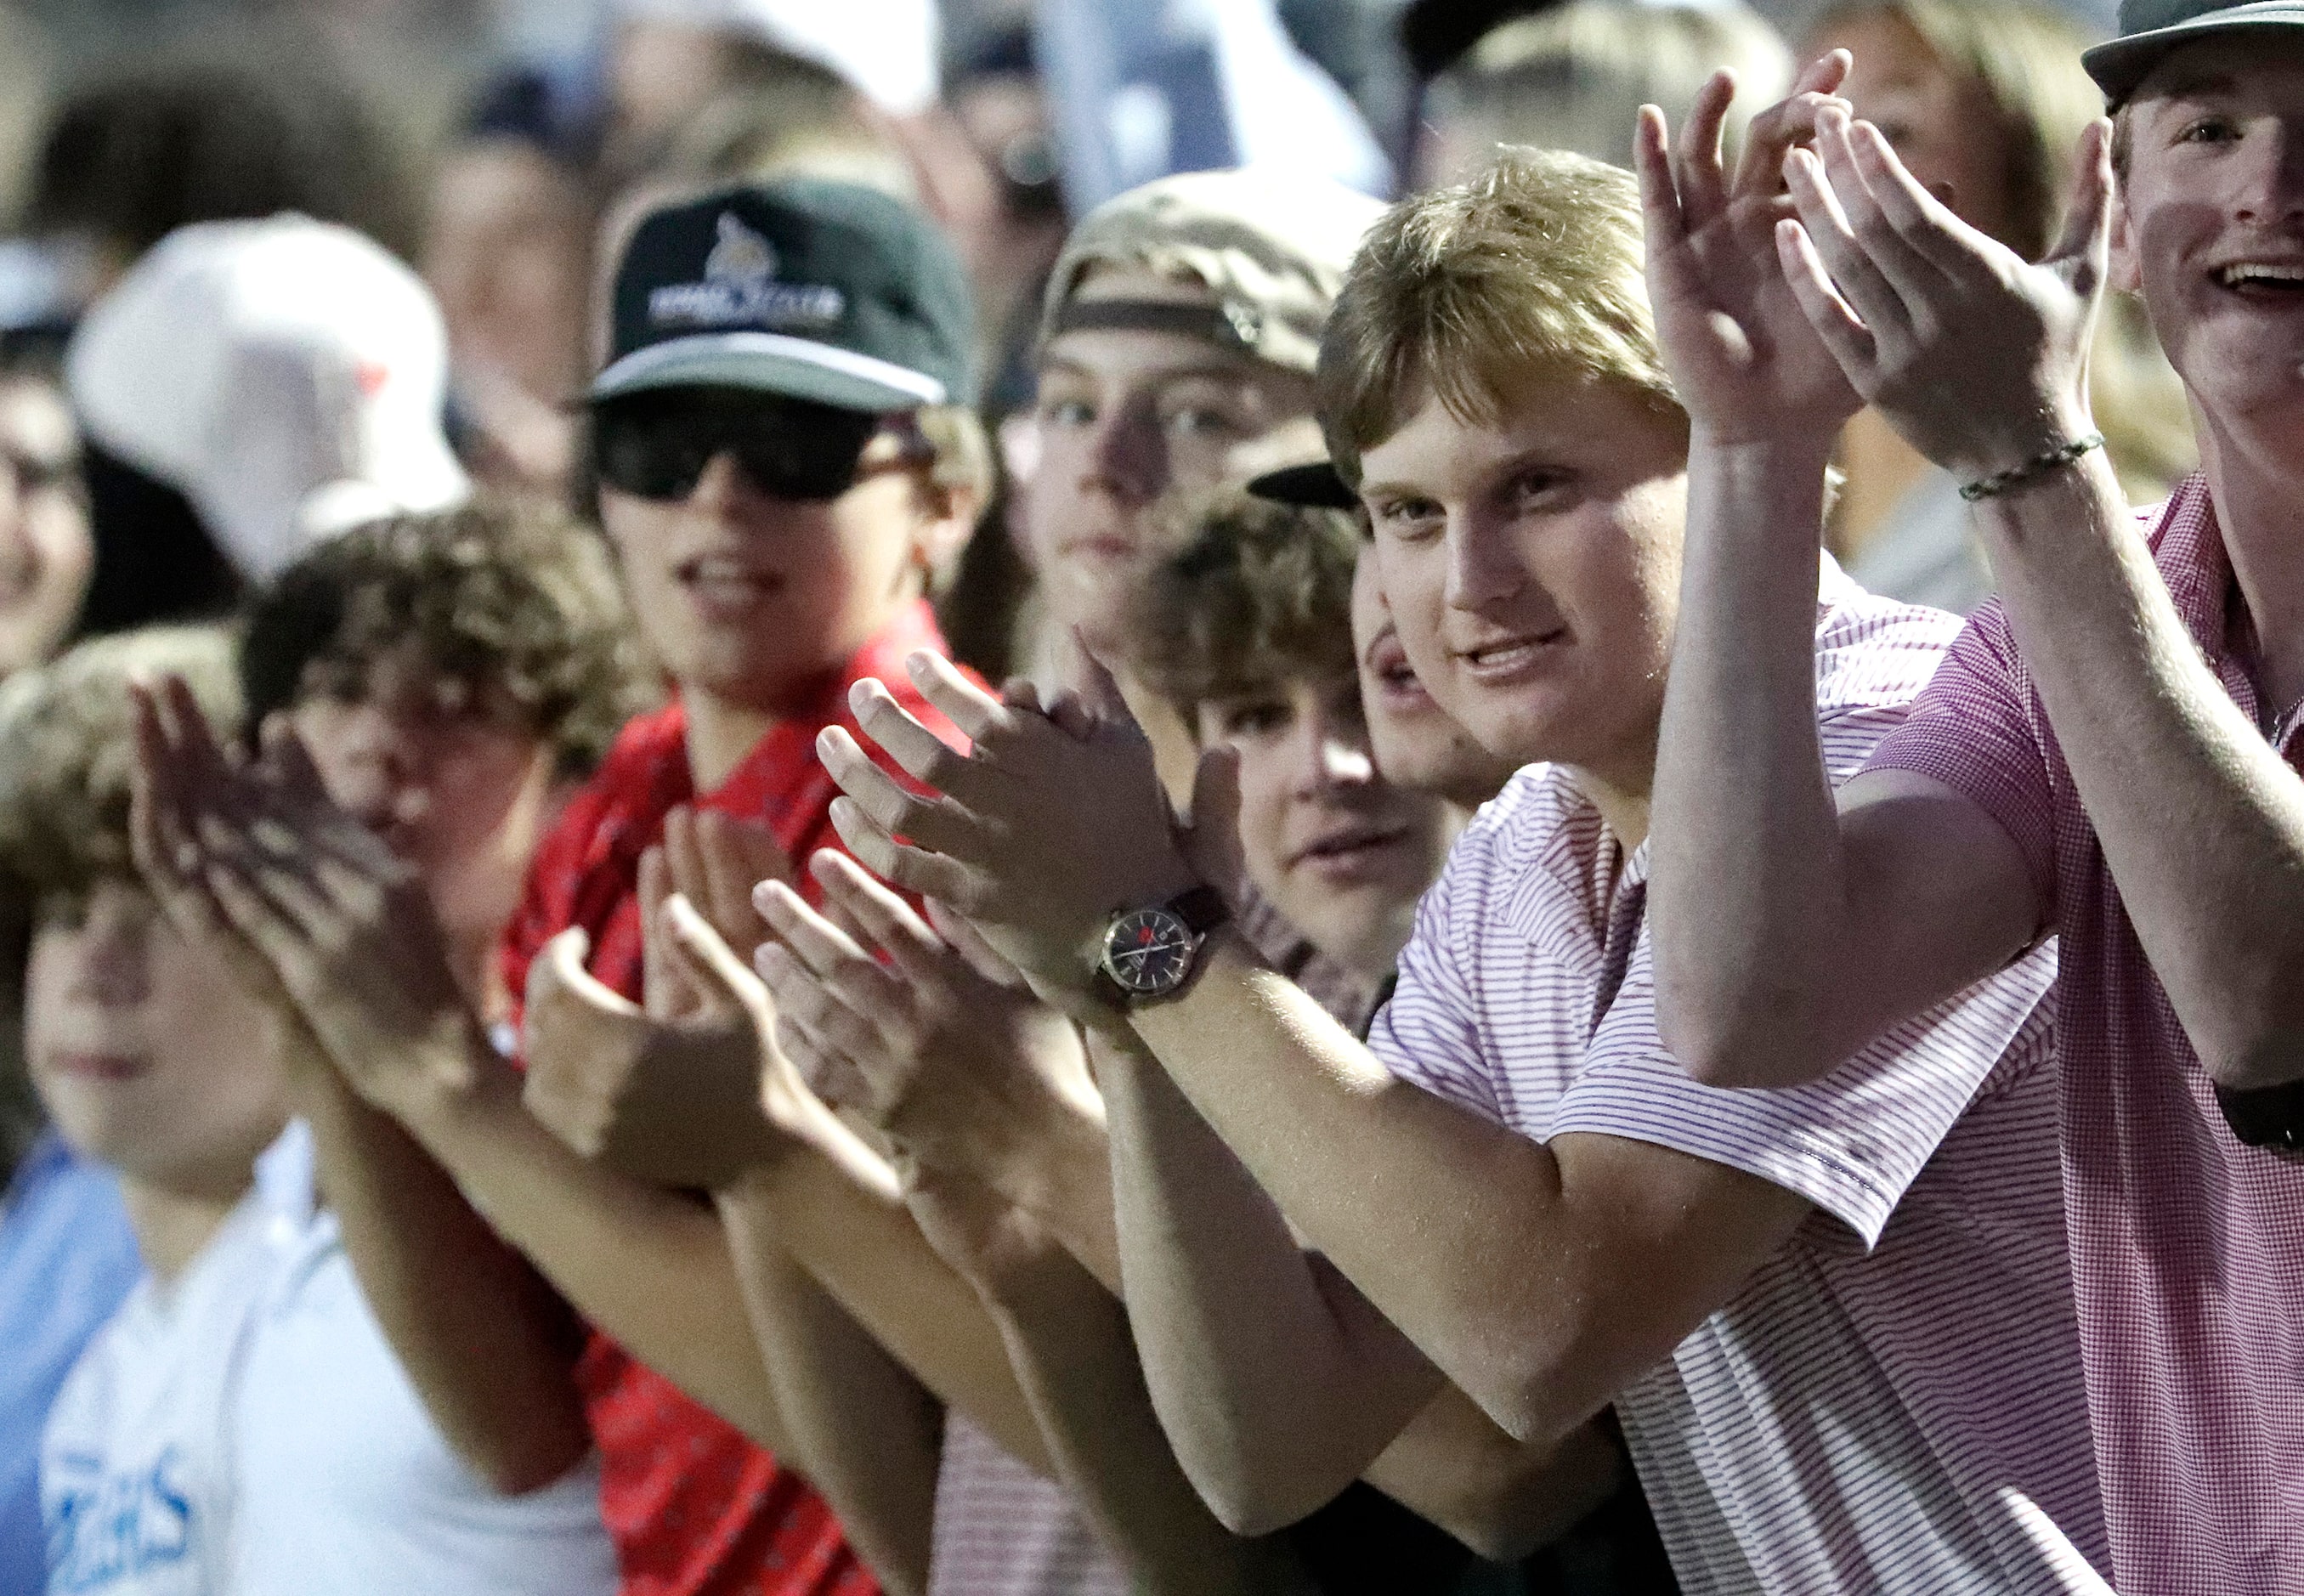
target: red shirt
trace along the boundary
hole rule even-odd
[[[576,1370],[603,1466],[601,1507],[618,1550],[624,1596],[877,1596],[877,1586],[851,1549],[829,1508],[805,1481],[596,1329]],[[640,854],[660,837],[665,814],[684,802],[766,821],[796,863],[837,840],[827,814],[836,788],[814,753],[817,734],[835,721],[854,729],[846,693],[858,678],[877,676],[913,715],[942,731],[950,726],[915,692],[902,664],[915,649],[944,649],[926,604],[910,607],[827,684],[813,712],[777,724],[716,791],[695,794],[678,703],[628,724],[593,778],[575,796],[533,861],[522,904],[508,927],[501,961],[509,992],[522,993],[530,960],[550,938],[571,925],[583,925],[591,938],[591,972],[629,998],[640,999],[642,966],[637,875]]]
[[[2235,1141],[2224,1123],[2204,1071],[2138,938],[2005,617],[1996,601],[1979,610],[1907,719],[1876,751],[1870,767],[1914,770],[1950,785],[1994,816],[2021,848],[2058,935],[2063,1164],[2073,1283],[2116,1588],[2125,1596],[2294,1596],[2304,1590],[2304,1170]],[[2249,629],[2204,478],[2194,476],[2178,488],[2151,531],[2155,560],[2189,632],[2227,692],[2292,762],[2302,705],[2271,722],[2238,645]]]

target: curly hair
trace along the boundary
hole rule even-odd
[[[1189,540],[1150,573],[1124,621],[1122,650],[1132,675],[1177,709],[1190,725],[1199,705],[1241,695],[1300,676],[1349,675],[1356,668],[1350,607],[1360,541],[1356,519],[1343,512],[1274,503],[1235,490],[1188,505],[1182,513],[1192,531]]]
[[[132,874],[129,824],[134,751],[129,687],[133,680],[173,675],[183,679],[219,736],[229,737],[239,719],[232,634],[221,625],[152,627],[88,641],[42,666],[17,674],[0,684],[0,875],[12,893],[33,898],[84,891],[97,880]]]
[[[319,692],[356,700],[365,689],[371,663],[413,642],[428,668],[450,680],[508,694],[528,731],[553,745],[562,774],[580,777],[596,766],[625,721],[653,697],[612,562],[599,537],[538,500],[485,496],[456,509],[378,521],[319,545],[279,575],[248,609],[239,668],[248,729]]]

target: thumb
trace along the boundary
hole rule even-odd
[[[2110,155],[2111,123],[2100,118],[2084,130],[2075,158],[2076,183],[2063,233],[2047,262],[2060,268],[2080,293],[2091,295],[2104,277],[2109,251],[2114,181]]]
[[[1088,709],[1102,718],[1125,715],[1128,711],[1116,678],[1089,646],[1078,625],[1069,628],[1065,663],[1066,684],[1076,692]]]
[[[673,893],[664,901],[661,917],[692,979],[707,993],[757,1016],[774,1014],[764,983],[741,960],[722,935],[682,894]]]
[[[1203,879],[1232,895],[1245,883],[1245,866],[1239,836],[1240,808],[1238,751],[1227,743],[1205,749],[1196,768],[1186,848],[1190,862]]]
[[[606,1013],[638,1016],[640,1009],[595,977],[584,964],[589,950],[589,935],[580,927],[571,927],[552,938],[530,966],[527,997],[530,1009],[546,1006],[560,993]]]

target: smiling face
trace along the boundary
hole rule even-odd
[[[2114,231],[2113,282],[2141,293],[2155,332],[2213,433],[2222,423],[2284,420],[2304,426],[2304,38],[2291,28],[2221,35],[2172,53],[2149,75],[2126,110],[2127,166]]]
[[[1197,732],[1203,745],[1228,743],[1239,751],[1240,836],[1248,873],[1259,893],[1320,951],[1374,981],[1389,972],[1412,930],[1416,904],[1438,873],[1458,824],[1443,800],[1395,785],[1377,772],[1356,675],[1295,677],[1196,706]]]
[[[1648,788],[1674,617],[1686,498],[1684,426],[1624,386],[1603,381],[1530,381],[1494,422],[1462,420],[1429,400],[1396,431],[1361,454],[1361,495],[1372,519],[1380,576],[1409,663],[1436,703],[1493,755],[1515,764],[1553,760],[1589,772],[1630,794]]]
[[[1084,625],[1094,638],[1111,636],[1133,587],[1166,551],[1154,507],[1168,494],[1200,492],[1319,454],[1309,378],[1183,335],[1115,329],[1078,329],[1051,339],[1040,361],[1036,420],[1039,450],[1026,494],[1025,536],[1055,619]],[[1106,268],[1089,276],[1075,298],[1213,305],[1208,290],[1136,268]]]
[[[685,692],[707,694],[759,714],[781,715],[812,693],[925,588],[927,572],[966,535],[965,514],[944,516],[934,508],[923,466],[895,468],[906,446],[891,434],[868,444],[854,486],[829,502],[778,498],[760,490],[726,453],[712,458],[685,500],[657,501],[603,487],[601,518],[618,557],[638,627],[660,663]]]
[[[284,1125],[285,1082],[267,1016],[210,952],[182,941],[148,893],[122,880],[101,879],[83,895],[49,895],[32,939],[26,980],[26,1055],[35,1088],[61,1133],[75,1149],[148,1184],[193,1196],[229,1195],[247,1184],[251,1161]]]
[[[1435,794],[1470,812],[1499,793],[1515,769],[1515,762],[1489,753],[1434,701],[1410,664],[1383,589],[1378,559],[1365,556],[1356,564],[1352,596],[1352,632],[1369,744],[1385,779],[1410,790]]]

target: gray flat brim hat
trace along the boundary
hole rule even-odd
[[[2304,26],[2304,0],[2124,0],[2120,8],[2120,37],[2082,53],[2082,64],[2105,93],[2109,108],[2117,109],[2130,98],[2157,64],[2173,50],[2209,36],[2244,30],[2267,30]]]

